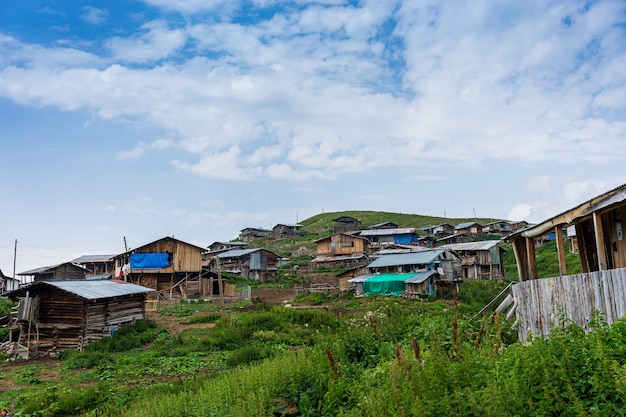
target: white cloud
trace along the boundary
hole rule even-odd
[[[108,39],[105,43],[106,47],[111,51],[116,61],[135,63],[140,63],[162,59],[169,56],[184,46],[186,41],[186,37],[183,30],[177,29],[170,29],[165,21],[157,20],[143,24],[142,29],[146,32],[141,35],[128,38],[116,37]]]
[[[156,151],[161,151],[173,147],[174,145],[173,141],[168,139],[159,139],[149,143],[142,141],[137,144],[135,148],[129,151],[121,151],[117,153],[116,158],[121,160],[126,159],[136,159],[142,157],[146,152],[155,150]]]
[[[624,112],[626,47],[619,40],[624,30],[619,25],[625,7],[618,2],[593,3],[585,13],[579,4],[520,5],[437,3],[435,8],[419,3],[395,3],[382,1],[348,5],[342,2],[316,3],[278,10],[272,18],[253,25],[240,24],[228,17],[239,7],[236,1],[217,23],[207,19],[175,28],[163,19],[145,23],[137,33],[108,39],[104,44],[113,55],[107,57],[84,51],[25,44],[5,36],[0,39],[0,49],[8,58],[0,70],[0,95],[26,105],[51,106],[66,110],[89,108],[102,119],[129,119],[146,127],[159,128],[179,139],[175,145],[190,153],[189,159],[178,158],[172,165],[181,170],[208,177],[244,180],[262,177],[278,179],[336,178],[340,175],[389,167],[414,167],[479,166],[492,159],[529,163],[608,163],[626,158],[626,148],[622,146],[626,123],[602,115],[604,109]],[[149,4],[186,13],[214,10],[224,2],[151,0]],[[141,141],[134,149],[117,153],[119,159],[137,158],[155,146]],[[398,20],[392,34],[384,31],[382,25],[387,19]],[[183,56],[183,47],[196,47],[196,56]],[[160,60],[174,56],[178,59],[163,65]],[[563,25],[565,15],[574,23]]]
[[[512,207],[507,218],[513,220],[525,220],[535,223],[543,221],[583,203],[588,200],[626,183],[626,174],[616,173],[610,176],[592,176],[590,172],[584,171],[577,171],[569,175],[559,176],[544,175],[532,178],[527,184],[524,198],[527,200]]]
[[[79,17],[83,20],[91,24],[96,25],[100,25],[107,22],[109,16],[109,12],[105,10],[89,6],[85,6],[82,8],[83,14]]]

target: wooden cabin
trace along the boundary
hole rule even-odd
[[[242,249],[248,246],[248,243],[244,242],[223,242],[215,241],[206,248],[212,253],[217,253],[235,249]]]
[[[4,275],[4,274],[1,269],[0,272],[0,294],[3,294],[7,292],[12,291],[18,288],[20,283],[20,280]]]
[[[386,222],[379,223],[371,226],[369,229],[377,230],[384,229],[397,229],[401,227],[399,225],[395,223],[390,221],[386,221]]]
[[[439,248],[451,250],[458,254],[461,260],[463,277],[465,279],[470,279],[474,278],[479,279],[500,280],[505,277],[505,272],[503,262],[503,257],[505,250],[500,246],[501,240],[490,240],[486,241],[472,242],[441,245]]]
[[[168,299],[175,296],[184,296],[185,293],[190,294],[198,293],[203,296],[209,287],[208,280],[202,276],[202,266],[203,254],[207,249],[170,237],[166,237],[138,247],[114,257],[115,271],[115,277],[123,281],[130,282],[156,290],[158,295],[162,298]],[[182,285],[188,287],[183,289],[178,288]]]
[[[368,273],[373,274],[405,273],[429,270],[434,270],[438,271],[441,281],[450,282],[458,282],[462,281],[461,259],[454,252],[444,249],[435,249],[425,250],[414,252],[386,254],[380,256],[367,266]]]
[[[342,216],[333,220],[335,223],[333,230],[334,233],[347,233],[356,232],[361,230],[361,223],[358,219],[348,216]]]
[[[482,236],[483,232],[482,227],[479,223],[475,222],[465,222],[467,223],[462,223],[455,226],[454,230],[456,235],[462,233],[471,237],[474,238]]]
[[[232,273],[247,279],[262,282],[277,281],[277,269],[280,258],[277,254],[262,248],[256,248],[254,249],[238,249],[225,252],[216,255],[208,268],[213,272],[219,271]]]
[[[366,238],[369,242],[370,249],[376,250],[377,249],[381,249],[393,244],[416,245],[420,240],[415,228],[411,227],[407,228],[399,228],[389,229],[387,228],[362,230],[359,234],[359,236]]]
[[[22,282],[28,283],[33,282],[38,282],[46,280],[83,280],[91,271],[83,267],[70,262],[60,264],[51,266],[41,267],[16,274],[23,277]]]
[[[304,233],[302,230],[302,225],[298,224],[277,224],[273,229],[273,235],[274,239],[278,240],[283,239],[293,239],[298,238],[304,235]]]
[[[492,222],[483,225],[482,230],[482,234],[493,235],[497,235],[503,237],[508,235],[513,232],[513,228],[510,222],[503,220]]]
[[[13,352],[28,359],[41,355],[56,356],[63,351],[71,349],[82,350],[90,343],[112,335],[119,327],[145,318],[145,306],[146,294],[153,290],[142,286],[105,280],[94,281],[84,280],[70,281],[40,281],[23,287],[6,294],[12,301],[19,301],[17,320],[11,324],[19,329],[18,341],[9,345]]]
[[[626,185],[622,185],[538,224],[521,229],[507,238],[512,244],[516,259],[520,282],[512,286],[509,295],[498,309],[504,313],[508,308],[507,318],[514,315],[519,325],[519,338],[524,341],[531,335],[547,335],[559,322],[562,317],[581,326],[588,331],[594,310],[601,312],[608,325],[623,317],[626,312],[626,241],[623,234],[623,223],[626,218]],[[556,237],[556,249],[560,272],[558,277],[539,277],[536,264],[535,239],[552,232]],[[568,275],[566,261],[563,229],[574,226],[583,274]]]
[[[87,279],[91,276],[103,276],[108,275],[112,276],[114,272],[114,263],[113,258],[116,256],[113,254],[106,255],[84,255],[71,261],[73,263],[91,271],[86,277]]]
[[[316,245],[316,258],[311,261],[311,268],[316,269],[322,267],[336,268],[343,267],[355,267],[368,262],[368,250],[367,246],[368,240],[364,237],[341,233],[338,233],[315,241]]]
[[[454,234],[454,226],[446,223],[442,224],[434,225],[424,227],[421,229],[427,237],[433,237],[438,239]]]
[[[246,243],[250,243],[255,241],[255,239],[260,238],[269,238],[273,236],[273,231],[268,229],[254,228],[249,227],[241,230],[240,233],[239,238],[242,242]]]

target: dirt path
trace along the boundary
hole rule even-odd
[[[263,302],[272,305],[280,305],[287,301],[292,301],[294,297],[294,288],[262,288],[256,289],[252,288],[251,295],[253,302]]]

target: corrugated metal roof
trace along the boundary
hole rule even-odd
[[[262,248],[255,248],[251,249],[235,249],[224,252],[217,255],[215,257],[222,258],[239,257],[247,255],[254,252],[262,250]]]
[[[365,274],[347,280],[348,282],[355,283],[359,283],[364,282],[370,278],[374,276],[374,274]]]
[[[406,234],[415,233],[415,228],[397,228],[393,229],[378,229],[372,230],[370,229],[366,230],[362,230],[360,233],[361,236],[381,236]]]
[[[427,271],[420,271],[405,280],[405,283],[417,284],[421,283],[425,281],[437,272],[433,270],[429,270]]]
[[[84,255],[71,261],[72,263],[79,264],[99,262],[107,262],[112,260],[116,255],[117,254],[112,254],[108,255]]]
[[[75,268],[82,269],[86,272],[88,271],[87,269],[82,267],[83,266],[76,265],[70,262],[64,262],[66,263],[57,264],[57,265],[41,267],[19,273],[16,275],[33,275],[40,274],[53,271],[55,269],[64,265],[68,264]]]
[[[315,263],[324,262],[330,262],[341,261],[356,260],[361,259],[367,257],[364,255],[353,255],[355,256],[349,255],[319,255],[310,262],[317,262]]]
[[[456,251],[475,251],[488,250],[497,245],[502,241],[500,240],[487,240],[485,241],[471,242],[461,243],[457,243],[441,245],[440,248],[444,248]]]
[[[77,295],[83,298],[90,300],[110,298],[127,295],[144,293],[154,291],[150,288],[128,283],[120,283],[104,280],[92,281],[74,280],[72,281],[44,281],[43,283]]]
[[[397,254],[390,254],[382,255],[366,267],[368,268],[397,266],[404,265],[417,265],[428,264],[435,260],[440,255],[446,250],[436,249],[434,250],[426,250],[417,252],[413,252]]]
[[[470,221],[472,222],[467,222],[459,224],[456,227],[455,225],[455,230],[463,229],[471,226],[478,223],[474,221]]]

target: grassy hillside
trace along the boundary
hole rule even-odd
[[[453,225],[471,221],[476,221],[481,224],[485,224],[497,220],[490,218],[448,218],[422,215],[374,211],[345,211],[341,212],[322,213],[311,217],[299,223],[303,225],[304,231],[309,234],[323,236],[331,234],[334,226],[333,220],[342,216],[352,217],[358,219],[361,223],[363,229],[368,229],[373,225],[389,221],[397,224],[401,227],[421,227],[446,223]]]

